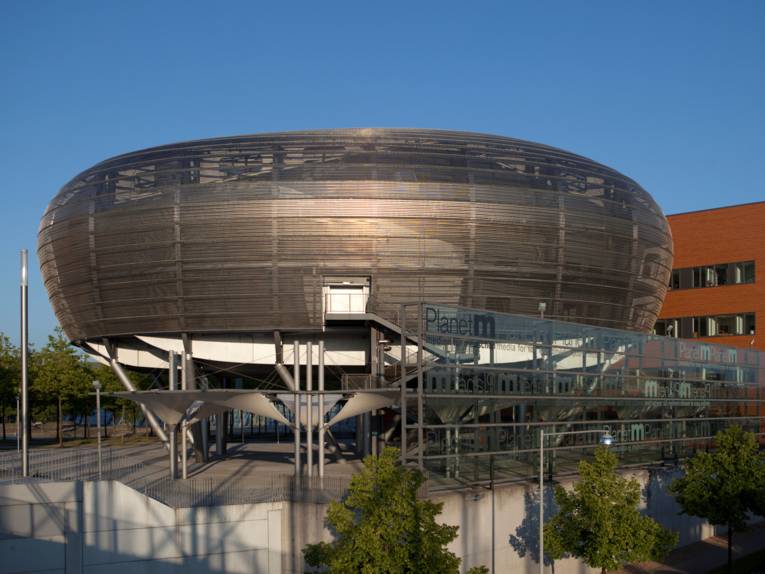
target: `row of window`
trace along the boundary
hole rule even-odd
[[[724,315],[704,316],[661,319],[657,320],[653,332],[657,335],[686,338],[711,337],[718,336],[755,334],[755,312]]]
[[[725,285],[753,283],[755,279],[755,265],[754,261],[741,262],[677,269],[672,270],[669,286],[672,289],[682,289],[720,286]]]

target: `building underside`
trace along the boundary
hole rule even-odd
[[[765,438],[765,353],[599,327],[426,303],[413,305],[403,330],[370,314],[359,314],[356,327],[348,316],[328,321],[326,333],[279,344],[280,338],[245,343],[263,364],[250,363],[251,373],[267,372],[269,360],[283,366],[280,385],[253,382],[245,376],[225,375],[227,390],[152,391],[120,394],[152,409],[173,427],[185,420],[189,424],[235,409],[277,421],[297,435],[296,418],[300,421],[296,448],[301,450],[297,472],[307,475],[321,473],[327,445],[331,445],[333,427],[343,421],[355,420],[358,453],[375,454],[387,444],[402,449],[402,461],[419,466],[433,477],[459,484],[532,478],[537,467],[540,433],[577,433],[558,437],[544,446],[552,453],[546,463],[551,474],[559,460],[586,457],[604,430],[614,437],[613,447],[625,464],[641,465],[677,459],[710,445],[716,432],[734,423]],[[338,350],[337,340],[351,340],[357,335],[358,355]],[[199,380],[222,381],[215,365],[200,359],[209,373]],[[210,348],[204,340],[195,348],[203,358]],[[166,342],[156,356],[175,352]],[[243,373],[244,354],[235,356]],[[401,366],[402,349],[407,365]]]

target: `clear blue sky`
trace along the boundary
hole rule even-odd
[[[39,346],[56,323],[39,276],[36,254],[36,227],[49,199],[76,173],[107,157],[145,147],[189,139],[267,131],[333,127],[386,126],[427,127],[488,132],[542,142],[576,152],[612,166],[640,182],[669,213],[765,199],[765,1],[661,1],[395,2],[332,2],[50,1],[6,0],[0,3],[0,161],[3,207],[0,214],[0,330],[18,341],[18,250],[27,246],[32,264],[30,337]]]

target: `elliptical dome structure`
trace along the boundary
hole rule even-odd
[[[40,224],[38,251],[44,281],[57,318],[72,341],[154,334],[320,331],[331,300],[341,306],[342,286],[363,289],[362,309],[395,323],[401,303],[425,301],[518,314],[537,314],[540,301],[546,304],[546,317],[640,331],[652,329],[666,292],[672,261],[672,242],[667,220],[653,198],[633,180],[608,167],[561,149],[495,135],[419,129],[337,129],[227,137],[166,145],[107,159],[71,179],[51,202]],[[348,312],[357,303],[348,297]]]

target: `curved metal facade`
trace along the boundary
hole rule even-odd
[[[492,135],[415,129],[349,129],[267,134],[196,141],[154,148],[109,159],[73,178],[52,201],[40,223],[38,251],[44,281],[57,317],[69,337],[75,340],[128,334],[216,332],[316,329],[322,327],[322,283],[326,276],[367,276],[372,284],[368,310],[395,321],[400,303],[422,300],[513,313],[536,314],[539,301],[547,301],[547,317],[638,330],[651,329],[664,299],[672,262],[672,242],[668,224],[656,202],[636,182],[601,164],[552,147]]]

